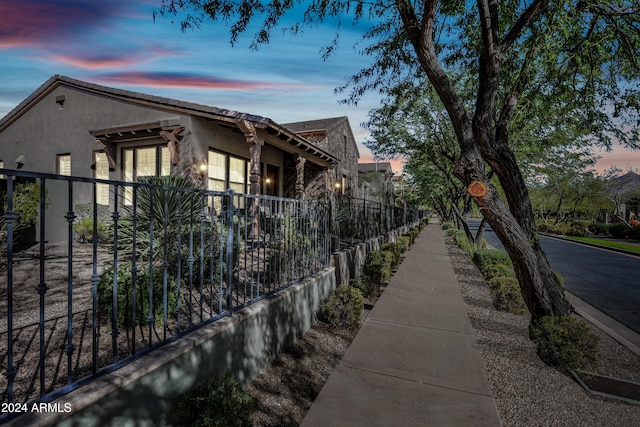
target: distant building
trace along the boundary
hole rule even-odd
[[[633,172],[629,172],[624,175],[612,179],[607,182],[605,187],[608,196],[615,204],[613,213],[608,213],[601,219],[605,222],[616,222],[620,221],[637,225],[640,212],[640,175]]]
[[[358,163],[359,181],[359,197],[370,200],[392,205],[394,204],[393,170],[390,162],[377,162],[373,163]]]

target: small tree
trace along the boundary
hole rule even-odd
[[[13,224],[13,234],[35,224],[38,218],[41,199],[41,186],[36,183],[15,184],[12,201],[12,207],[15,214],[16,218]],[[7,228],[6,219],[3,214],[0,218],[0,246],[3,257],[6,253],[7,235]],[[3,202],[3,211],[6,212],[8,205],[7,195],[5,194]],[[45,192],[45,207],[48,205],[47,192]]]

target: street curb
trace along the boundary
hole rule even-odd
[[[539,235],[546,237],[552,238],[569,242],[586,246],[607,250],[624,254],[631,256],[640,257],[640,252],[636,252],[618,248],[587,242],[583,242],[574,240],[561,235],[550,234],[544,233],[539,233]]]
[[[575,313],[579,315],[592,324],[600,329],[616,341],[640,357],[640,335],[626,326],[589,304],[583,300],[567,291],[565,291],[567,298],[574,308]]]

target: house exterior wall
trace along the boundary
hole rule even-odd
[[[65,86],[59,86],[46,95],[0,133],[0,157],[6,168],[12,169],[16,167],[14,160],[20,155],[25,155],[25,164],[22,170],[45,173],[56,174],[56,154],[71,154],[71,176],[92,177],[93,152],[103,148],[88,131],[120,124],[125,124],[177,118],[176,116],[148,108],[142,108],[123,102],[97,96]],[[63,216],[68,212],[67,183],[50,181],[47,183],[48,205],[46,217],[46,238],[52,242],[66,239],[68,224]],[[73,205],[88,203],[92,199],[92,186],[77,184],[73,190]],[[121,179],[120,171],[111,172],[110,179]],[[56,98],[65,95],[62,107],[56,102]]]
[[[260,153],[261,186],[264,191],[266,173],[278,181],[269,188],[269,194],[296,198],[296,155],[305,158],[304,181],[306,198],[322,197],[333,191],[335,182],[341,184],[340,193],[353,193],[357,188],[357,167],[358,151],[347,117],[318,120],[324,128],[318,132],[315,147],[303,138],[297,139],[290,129],[278,125],[266,118],[91,84],[60,76],[54,76],[26,99],[18,108],[0,121],[0,160],[7,169],[16,168],[15,159],[25,155],[23,171],[57,174],[57,155],[70,155],[70,175],[87,178],[94,177],[95,151],[107,151],[110,167],[116,166],[107,176],[112,180],[135,179],[136,169],[129,169],[125,179],[124,166],[125,149],[153,146],[167,148],[161,153],[170,153],[175,161],[176,145],[180,158],[179,164],[171,166],[171,173],[205,182],[207,177],[198,168],[207,159],[211,150],[252,162]],[[51,241],[65,240],[69,227],[67,213],[78,206],[93,203],[94,184],[74,182],[72,188],[63,179],[58,181],[51,179],[45,182],[50,202],[47,213],[46,238]],[[107,203],[104,187],[99,187],[100,203]],[[132,158],[144,158],[140,152],[133,152]],[[69,202],[64,199],[72,192],[74,198]],[[107,150],[96,138],[108,144]],[[233,185],[239,191],[240,185]]]
[[[149,108],[142,108],[116,100],[96,96],[65,86],[59,86],[28,110],[0,134],[0,157],[7,168],[14,168],[13,160],[22,153],[27,157],[24,170],[47,173],[56,173],[56,153],[71,153],[71,174],[75,176],[91,177],[92,152],[102,148],[89,133],[89,130],[104,128],[118,124],[125,124],[175,118],[177,116]],[[56,97],[65,95],[65,100],[62,109],[56,102]]]
[[[320,147],[333,154],[340,159],[340,163],[334,168],[335,179],[341,183],[343,177],[346,177],[346,192],[351,193],[355,192],[357,188],[358,178],[358,161],[359,155],[354,136],[347,118],[334,128],[326,135],[325,139],[318,144]]]
[[[104,149],[89,131],[143,123],[159,122],[169,120],[185,127],[185,133],[190,132],[189,142],[193,147],[192,152],[199,161],[207,159],[209,149],[249,161],[249,145],[242,133],[205,119],[131,104],[127,102],[92,94],[63,85],[57,87],[32,106],[0,133],[0,158],[7,169],[16,168],[14,161],[20,155],[26,156],[23,170],[35,172],[56,174],[56,154],[71,154],[71,175],[89,178],[95,176],[91,167],[94,161],[93,152]],[[64,241],[68,234],[68,223],[64,217],[69,210],[67,182],[48,180],[47,185],[48,203],[45,227],[47,241]],[[123,162],[123,148],[166,145],[167,141],[160,137],[148,139],[118,143],[116,151],[116,170],[108,173],[111,180],[124,180]],[[282,194],[284,161],[283,152],[266,144],[262,148],[261,163],[278,167],[280,172],[278,194]],[[89,184],[74,183],[72,209],[78,205],[91,203],[94,188]],[[64,94],[64,103],[61,107],[55,100]]]

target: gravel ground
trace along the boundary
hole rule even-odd
[[[528,336],[529,318],[497,311],[493,307],[488,290],[479,272],[467,255],[454,245],[450,238],[445,237],[452,261],[475,333],[478,347],[486,366],[487,375],[503,426],[513,427],[548,426],[640,426],[640,407],[618,401],[592,397],[578,383],[540,361]],[[247,388],[257,401],[257,407],[251,418],[255,426],[295,426],[299,425],[322,386],[347,349],[356,333],[339,331],[317,323],[292,348],[285,352]],[[640,383],[640,358],[599,330],[594,328],[600,339],[598,373]]]
[[[486,366],[487,375],[502,423],[506,426],[640,426],[640,406],[591,396],[575,381],[556,370],[545,365],[537,356],[535,347],[528,337],[529,317],[500,312],[494,309],[489,292],[478,270],[464,253],[447,237],[447,245],[475,333],[478,347]],[[598,373],[640,383],[640,358],[596,328],[591,328],[600,336]]]

